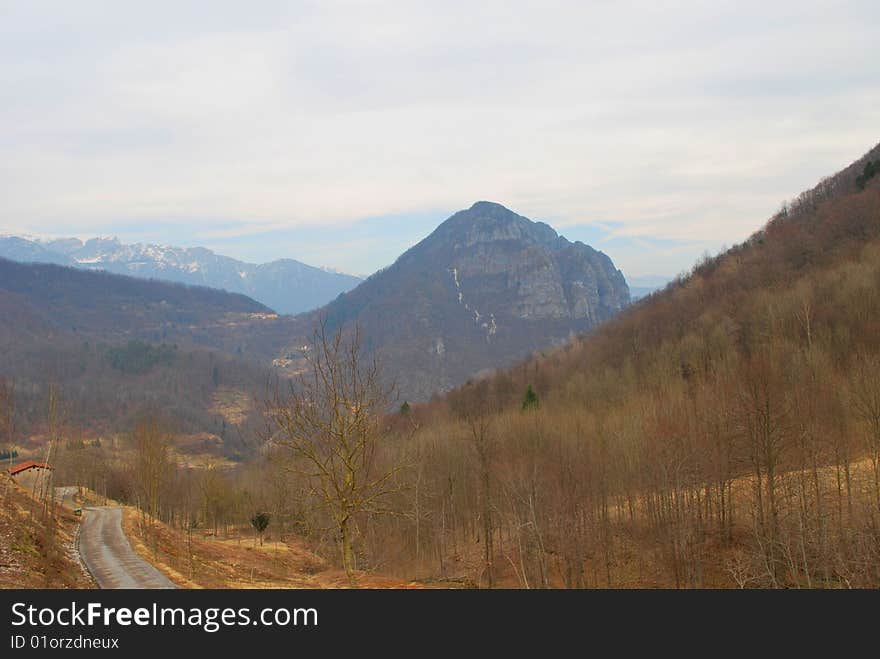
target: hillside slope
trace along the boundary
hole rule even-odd
[[[13,481],[3,470],[0,474],[0,558],[0,589],[41,589],[94,588],[94,583],[79,561],[75,545],[75,541],[79,519],[60,506],[56,506],[54,515],[45,514],[43,506],[29,495],[27,491]]]
[[[282,345],[286,325],[267,307],[245,296],[209,288],[89,271],[49,264],[18,263],[0,258],[0,306],[8,311],[0,321],[0,328],[15,334],[25,334],[24,327],[43,328],[43,338],[51,339],[59,333],[67,333],[81,340],[104,341],[140,340],[217,348],[240,356],[245,355],[246,347],[259,343],[259,350],[250,347],[248,356],[265,360]],[[271,330],[263,337],[261,325],[277,328],[276,337]],[[0,344],[5,340],[0,333]]]
[[[0,384],[7,381],[15,383],[17,437],[0,441],[19,441],[31,434],[40,434],[45,423],[48,383],[55,383],[63,400],[66,422],[94,433],[127,430],[132,420],[149,407],[162,409],[180,433],[214,433],[223,443],[222,450],[229,455],[241,454],[248,440],[238,427],[227,423],[217,408],[217,396],[243,397],[248,402],[264,381],[266,368],[255,359],[245,359],[243,345],[255,326],[278,321],[268,308],[244,296],[210,289],[159,282],[45,264],[22,264],[0,259]],[[244,414],[246,424],[252,408]]]

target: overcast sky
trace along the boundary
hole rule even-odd
[[[114,234],[125,240],[207,246],[234,257],[260,262],[286,256],[362,274],[387,264],[451,213],[481,199],[494,200],[607,252],[627,275],[677,274],[702,253],[741,241],[764,222],[782,202],[852,161],[880,140],[880,2],[721,2],[473,2],[242,2],[0,1],[0,233],[84,236]]]

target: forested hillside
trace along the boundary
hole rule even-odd
[[[228,314],[272,314],[271,310],[246,296],[208,288],[182,285],[97,272],[84,271],[52,264],[26,264],[0,259],[0,298],[14,297],[21,314],[49,321],[62,331],[89,333],[94,336],[128,336],[153,332],[159,340],[175,329],[214,324]],[[8,326],[16,320],[14,316],[7,316],[4,322]],[[11,312],[13,304],[6,302]]]
[[[880,146],[854,164],[783,207],[764,229],[726,253],[695,265],[694,271],[583,338],[486,381],[475,382],[413,413],[419,445],[406,447],[420,459],[399,505],[413,512],[412,521],[391,523],[400,535],[400,555],[447,574],[480,549],[470,568],[483,584],[495,582],[525,586],[710,586],[861,587],[880,586],[880,177],[875,176]]]
[[[217,396],[231,395],[250,401],[265,383],[267,366],[243,358],[249,325],[271,323],[273,314],[266,308],[245,296],[207,289],[42,264],[20,264],[0,259],[0,385],[14,388],[14,431],[0,428],[0,444],[6,446],[46,432],[49,389],[56,391],[65,428],[92,435],[129,430],[133,420],[148,409],[162,410],[176,432],[215,435],[220,441],[217,451],[234,457],[252,453],[254,449],[239,428],[226,422],[218,407]]]

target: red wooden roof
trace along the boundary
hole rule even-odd
[[[30,460],[18,464],[8,469],[9,473],[13,476],[30,469],[52,469],[53,467],[44,462],[39,462]]]

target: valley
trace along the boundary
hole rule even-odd
[[[388,267],[314,312],[285,317],[243,295],[102,273],[0,261],[0,354],[3,360],[0,425],[6,461],[51,460],[53,486],[80,487],[120,503],[118,518],[133,549],[179,587],[206,587],[745,588],[874,588],[880,585],[880,299],[880,178],[874,176],[880,145],[787,204],[752,236],[633,304],[623,275],[607,255],[494,203],[480,202],[452,216]],[[62,551],[80,520],[44,514],[30,519],[23,539],[6,530],[5,554],[51,546],[46,564],[32,570],[29,583],[83,584]],[[7,527],[50,502],[7,487]]]

